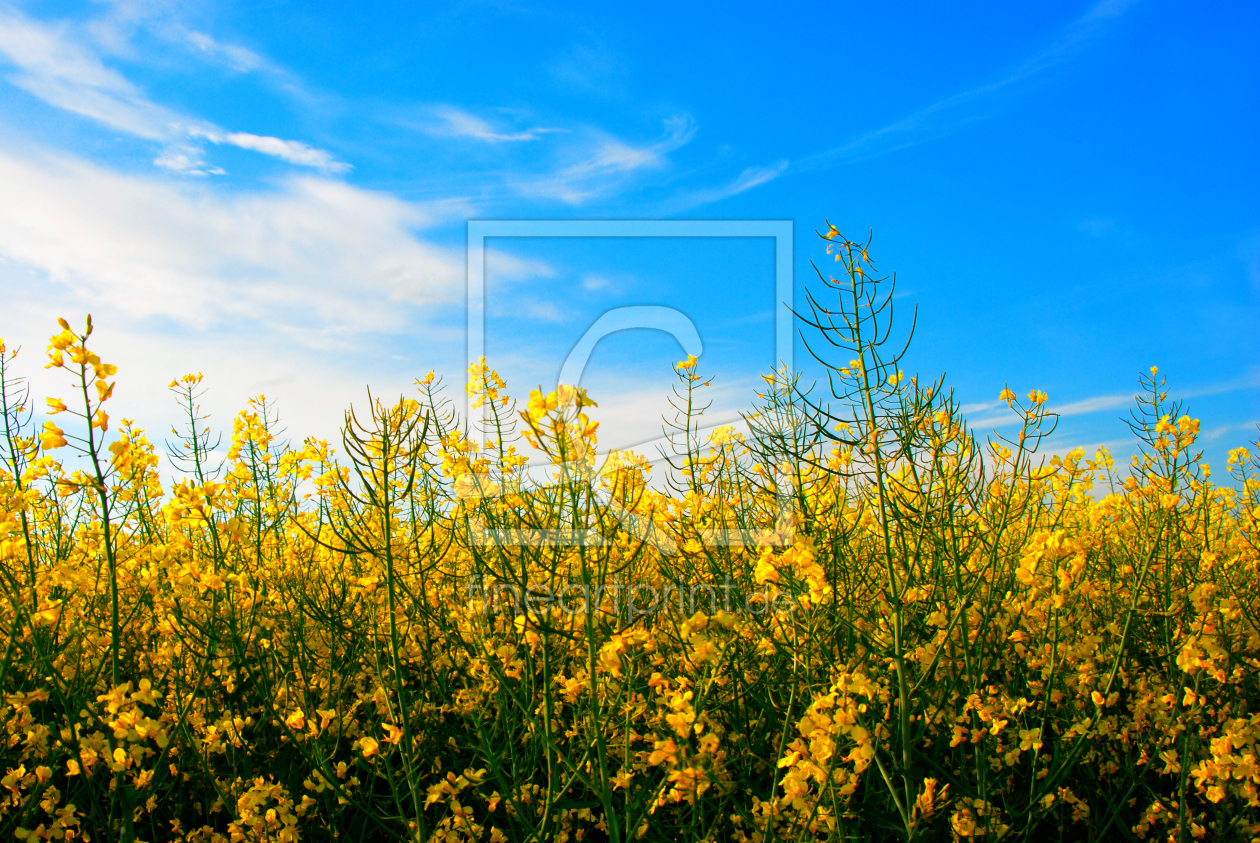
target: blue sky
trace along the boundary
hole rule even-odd
[[[275,398],[292,436],[333,434],[342,409],[368,385],[390,394],[433,367],[459,387],[465,354],[465,232],[468,219],[792,219],[798,292],[824,254],[813,232],[827,218],[852,238],[872,230],[879,267],[897,272],[904,306],[919,305],[919,326],[908,369],[947,374],[977,423],[1004,424],[996,396],[1003,386],[1044,389],[1064,417],[1055,449],[1104,443],[1126,451],[1122,423],[1140,372],[1157,364],[1203,422],[1210,457],[1223,469],[1223,449],[1254,439],[1260,416],[1260,57],[1254,47],[1260,12],[1253,4],[1149,1],[1025,5],[883,4],[701,7],[474,3],[434,5],[104,1],[0,4],[0,337],[25,347],[25,365],[41,395],[64,392],[39,366],[56,317],[94,313],[104,356],[120,365],[119,406],[161,431],[172,417],[165,383],[188,370],[207,373],[208,405],[222,427],[251,394]],[[486,350],[518,396],[556,376],[566,350],[608,308],[659,304],[683,311],[699,329],[719,421],[747,404],[758,374],[773,365],[773,248],[769,241],[499,239],[487,253]],[[606,445],[632,445],[655,435],[679,343],[661,332],[631,330],[599,344],[583,380],[601,403]]]

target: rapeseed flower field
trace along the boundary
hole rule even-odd
[[[1000,393],[1022,426],[1010,439],[972,432],[946,384],[905,375],[891,323],[891,279],[876,277],[867,248],[827,229],[827,259],[799,320],[828,381],[811,390],[791,371],[771,374],[744,427],[702,432],[707,379],[694,357],[676,365],[674,438],[663,478],[635,453],[596,459],[598,405],[580,388],[538,389],[520,406],[485,360],[470,366],[467,388],[484,420],[460,419],[438,378],[420,379],[415,394],[348,412],[342,442],[281,443],[274,409],[260,396],[235,418],[225,461],[199,408],[200,375],[171,382],[187,420],[170,453],[182,480],[163,483],[158,448],[135,422],[108,416],[117,370],[94,353],[91,318],[80,332],[63,320],[48,346],[48,365],[66,374],[66,390],[39,407],[49,420],[37,430],[17,356],[0,342],[4,435],[0,487],[1,657],[0,837],[7,840],[400,841],[1260,840],[1260,453],[1234,449],[1219,484],[1195,448],[1199,427],[1170,396],[1156,369],[1143,378],[1131,425],[1141,453],[1123,469],[1105,452],[1044,456],[1055,419],[1045,393]],[[527,455],[546,455],[546,477],[527,471]]]

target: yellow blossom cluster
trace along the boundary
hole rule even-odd
[[[694,357],[677,364],[678,432],[664,478],[639,454],[596,452],[594,402],[578,387],[534,391],[518,413],[502,378],[478,360],[467,385],[482,419],[458,419],[432,375],[392,406],[375,399],[348,413],[340,454],[323,441],[282,442],[273,405],[259,395],[233,420],[223,453],[198,407],[199,374],[171,382],[187,421],[170,448],[181,478],[164,483],[154,445],[130,420],[111,427],[100,407],[113,396],[115,370],[88,349],[91,324],[80,334],[63,322],[49,345],[50,365],[70,373],[72,392],[47,402],[47,413],[79,420],[35,428],[11,353],[0,342],[0,576],[0,837],[29,841],[546,841],[1103,840],[1260,840],[1260,461],[1248,449],[1231,450],[1223,486],[1194,451],[1199,428],[1151,377],[1134,426],[1141,449],[1124,476],[1106,451],[1036,456],[1053,419],[1046,393],[1000,394],[1023,428],[1019,436],[977,442],[948,392],[867,355],[840,367],[868,400],[864,417],[825,418],[790,373],[775,373],[743,426],[701,432],[696,409],[709,382]],[[874,275],[866,247],[824,234],[855,289]],[[526,471],[528,449],[550,466],[544,481]]]

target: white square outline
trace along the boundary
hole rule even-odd
[[[485,240],[490,237],[649,238],[673,237],[684,238],[772,238],[775,243],[775,371],[782,365],[790,372],[794,371],[793,335],[794,299],[793,241],[793,220],[468,220],[467,225],[466,266],[467,290],[466,353],[465,374],[469,365],[485,356]],[[465,395],[465,419],[471,424],[473,419],[472,396]],[[718,544],[742,544],[742,538],[715,535]],[[483,419],[488,408],[483,406]]]

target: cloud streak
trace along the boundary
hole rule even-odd
[[[994,80],[963,91],[931,104],[887,125],[861,135],[841,145],[803,158],[791,165],[793,172],[806,172],[869,160],[949,134],[967,124],[988,116],[968,108],[1020,83],[1042,74],[1064,63],[1099,37],[1109,23],[1122,16],[1138,0],[1101,0],[1083,15],[1067,26],[1051,44]]]
[[[635,145],[602,132],[591,132],[591,141],[577,155],[578,160],[542,177],[509,180],[509,187],[521,196],[556,200],[573,205],[579,205],[613,190],[632,174],[645,169],[658,169],[666,166],[668,154],[690,143],[696,132],[696,123],[689,116],[677,116],[665,121],[665,133],[658,141],[645,145]]]
[[[300,142],[240,132],[233,132],[219,138],[207,138],[215,142],[227,143],[240,148],[259,152],[298,165],[335,173],[343,173],[351,170],[351,165],[337,160],[326,151],[310,147]]]
[[[510,143],[534,141],[549,133],[562,133],[568,130],[557,128],[537,127],[517,132],[506,132],[498,130],[486,121],[470,113],[451,106],[442,106],[433,109],[434,116],[441,122],[429,128],[430,134],[441,137],[469,138],[490,143]]]
[[[117,71],[105,65],[98,54],[67,24],[49,25],[30,19],[9,7],[0,5],[0,55],[17,70],[6,77],[11,84],[53,107],[79,115],[145,141],[162,142],[168,145],[153,162],[165,170],[203,176],[223,171],[204,162],[203,153],[194,143],[199,140],[230,144],[291,163],[331,173],[345,173],[351,166],[337,160],[332,154],[297,141],[223,130],[200,118],[186,116],[151,101],[143,92]],[[248,65],[246,50],[230,50],[205,36],[193,42]]]
[[[530,258],[525,258],[497,249],[486,249],[485,260],[485,274],[488,283],[494,285],[509,284],[541,278],[553,278],[557,271],[548,263]]]
[[[782,159],[768,166],[755,166],[746,168],[733,180],[725,185],[683,193],[666,206],[668,212],[675,212],[687,210],[734,196],[772,181],[787,171],[789,164],[788,159]]]
[[[1121,393],[1095,396],[1068,403],[1060,406],[1050,405],[1051,411],[1062,417],[1078,416],[1133,406],[1137,398],[1137,393]],[[1217,395],[1260,387],[1260,370],[1233,380],[1192,389],[1170,395],[1175,400],[1180,398],[1189,399]],[[970,423],[973,428],[984,427],[1002,427],[1020,424],[1020,418],[1014,412],[1003,415],[983,418]],[[995,403],[977,405],[964,405],[963,409],[988,409],[994,407]]]
[[[18,71],[6,77],[10,83],[55,107],[92,119],[129,134],[149,140],[170,139],[179,120],[173,113],[146,100],[137,88],[116,71],[106,66],[97,55],[74,39],[68,25],[48,26],[32,20],[6,6],[0,6],[0,55],[6,58]]]
[[[175,31],[183,40],[209,60],[222,64],[238,72],[246,73],[261,69],[272,69],[264,59],[256,53],[239,45],[227,44],[218,41],[208,34],[179,27]]]

